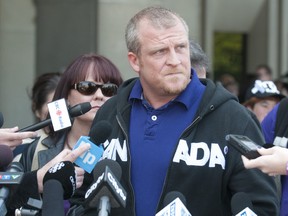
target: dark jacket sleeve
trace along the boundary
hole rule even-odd
[[[246,169],[243,164],[242,160],[239,153],[233,150],[233,154],[231,154],[235,163],[229,182],[229,186],[231,191],[235,193],[240,191],[244,192],[248,195],[252,202],[254,208],[253,211],[258,215],[276,216],[279,215],[279,197],[277,196],[277,192],[275,180],[271,177],[257,169]],[[259,144],[263,144],[264,140],[262,135],[260,131],[255,130],[255,122],[251,121],[251,122],[247,124],[246,131],[243,133],[254,141]]]
[[[16,187],[11,187],[10,190],[10,195],[7,201],[7,209],[8,213],[7,215],[15,216],[15,209],[22,207],[26,208],[27,207],[28,207],[27,203],[29,198],[40,200],[40,195],[38,191],[37,175],[37,171],[31,171],[33,172],[29,172],[25,173],[20,184]]]

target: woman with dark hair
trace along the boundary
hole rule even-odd
[[[32,103],[31,107],[32,111],[39,122],[45,120],[47,117],[48,112],[48,108],[47,104],[52,101],[56,87],[61,77],[61,73],[59,72],[48,72],[50,73],[45,73],[37,77],[32,88],[30,94],[28,91],[28,94],[32,102]],[[27,146],[27,144],[29,144],[35,139],[28,138],[21,141],[23,145],[18,145],[14,151],[13,150],[14,158],[15,156],[14,161],[18,161],[21,156],[21,154]],[[49,132],[49,128],[45,127],[37,131],[37,135],[43,139],[47,137]]]
[[[47,118],[48,110],[47,104],[52,101],[55,91],[56,88],[61,77],[61,73],[59,72],[48,72],[50,73],[45,73],[39,76],[36,80],[29,95],[32,102],[31,108],[35,116],[37,117],[38,121],[42,121],[46,119]],[[48,134],[48,131],[46,127],[45,129],[41,130],[41,132]]]
[[[41,142],[48,149],[39,153],[37,158],[46,157],[48,151],[50,160],[57,155],[60,151],[66,148],[71,150],[81,136],[87,136],[89,132],[93,120],[99,108],[111,97],[117,93],[117,88],[122,82],[122,78],[120,73],[116,66],[108,59],[102,56],[94,54],[86,54],[78,57],[70,64],[62,75],[54,94],[53,101],[64,98],[66,99],[68,106],[72,107],[75,105],[86,102],[90,102],[92,109],[83,115],[74,118],[72,127],[64,130],[54,132],[52,126],[50,126],[50,130],[49,137]],[[24,166],[25,171],[34,170],[45,165],[46,161],[41,163],[39,159],[39,164],[32,164],[33,160],[29,160],[34,154],[35,147],[37,146],[38,140],[29,147],[28,151],[25,152],[20,161]],[[50,154],[52,150],[54,154]]]
[[[42,167],[64,150],[71,150],[81,136],[87,136],[97,111],[105,102],[117,93],[117,88],[123,82],[120,72],[114,64],[108,59],[103,56],[94,54],[85,54],[76,58],[67,68],[62,75],[54,94],[53,101],[64,98],[66,99],[68,106],[72,107],[75,105],[86,102],[90,102],[92,109],[83,115],[74,118],[71,128],[66,129],[54,132],[53,128],[50,128],[49,136],[42,140],[36,139],[22,155],[19,162],[23,164],[25,172],[36,170]],[[43,189],[42,180],[45,173],[37,172],[37,176],[38,188],[37,195],[41,194]],[[75,167],[76,171],[80,173],[80,179],[77,180],[77,187],[80,187],[82,183],[84,174],[84,170],[78,167]],[[27,199],[22,198],[21,203],[17,203],[17,206],[13,205],[9,207],[16,208],[26,204],[29,197],[29,195],[25,195]]]
[[[54,95],[55,90],[59,81],[61,77],[61,73],[59,72],[48,72],[50,73],[45,73],[37,77],[37,78],[32,88],[32,90],[30,94],[29,95],[32,102],[32,104],[31,108],[36,117],[41,121],[45,119],[46,119],[48,113],[47,104],[47,103],[51,102]]]

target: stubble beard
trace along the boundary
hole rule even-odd
[[[190,80],[188,78],[186,79],[180,79],[176,77],[169,79],[168,83],[166,82],[163,86],[163,90],[165,94],[173,95],[177,96],[178,95],[183,91],[185,90]]]

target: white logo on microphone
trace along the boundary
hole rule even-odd
[[[88,196],[89,198],[89,196],[97,187],[99,183],[103,180],[104,176],[105,173],[102,173],[102,175],[98,177],[97,181],[93,184],[92,184],[88,190],[87,191],[85,195],[85,200]]]
[[[62,162],[59,163],[50,168],[48,172],[51,173],[55,173],[63,167],[66,165]]]
[[[109,171],[107,175],[108,177],[108,178],[114,187],[116,191],[121,197],[124,201],[126,200],[126,196],[124,195],[123,191],[118,185],[116,181],[110,172]]]
[[[72,185],[73,191],[72,193],[73,195],[76,188],[76,183],[73,177],[74,176],[70,176],[69,178]]]

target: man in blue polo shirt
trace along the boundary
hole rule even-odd
[[[135,194],[137,202],[146,204],[149,199],[148,205],[138,205],[139,212],[154,212],[160,195],[165,176],[168,170],[169,164],[175,150],[175,144],[183,131],[188,127],[199,105],[202,94],[204,93],[205,87],[198,79],[195,71],[192,71],[193,80],[188,85],[186,90],[178,97],[170,101],[157,109],[153,108],[142,95],[142,88],[139,80],[133,88],[129,99],[134,105],[131,112],[131,119],[138,119],[135,121],[130,121],[130,141],[135,144],[130,147],[131,152],[132,170],[132,182],[134,189],[137,193]],[[191,115],[191,118],[186,117]]]
[[[109,215],[114,216],[153,216],[168,204],[165,201],[166,195],[173,191],[179,192],[185,197],[187,210],[194,216],[213,215],[231,215],[231,197],[238,192],[245,192],[252,201],[255,213],[269,216],[278,214],[278,202],[275,183],[271,177],[257,170],[248,170],[244,167],[239,153],[227,144],[225,137],[229,133],[246,135],[258,143],[265,143],[262,134],[246,108],[239,104],[238,99],[221,86],[207,79],[199,80],[195,71],[191,70],[189,44],[189,29],[185,21],[179,15],[172,11],[161,7],[149,7],[142,10],[129,20],[126,30],[126,42],[128,50],[128,59],[131,66],[139,77],[128,80],[120,87],[117,95],[105,103],[97,113],[93,125],[102,120],[109,121],[113,127],[112,132],[108,139],[104,144],[104,149],[103,159],[112,159],[117,161],[122,169],[122,177],[119,181],[127,193],[126,206],[112,207]],[[97,213],[97,206],[93,207],[89,206],[85,210],[84,215],[92,215]],[[83,194],[88,189],[92,182],[85,182],[83,188],[75,194]]]

